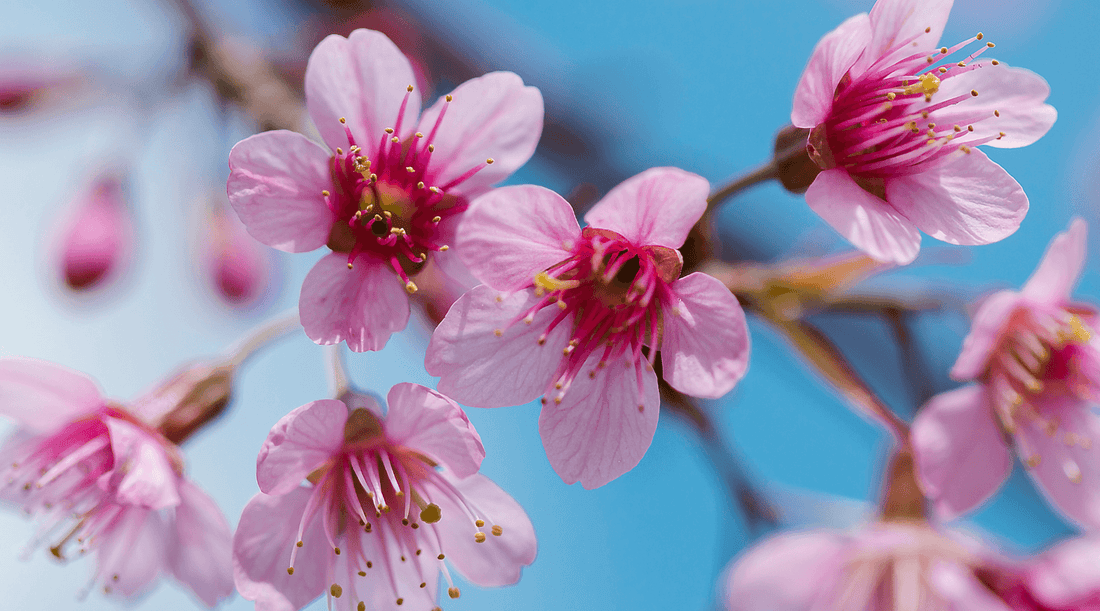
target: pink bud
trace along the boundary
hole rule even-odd
[[[248,235],[242,224],[223,206],[210,213],[208,249],[208,272],[219,294],[228,302],[235,305],[247,305],[265,292],[269,277],[269,258],[254,239]]]
[[[99,178],[69,219],[67,227],[63,233],[61,266],[66,283],[74,290],[83,290],[91,288],[105,279],[123,263],[130,252],[133,239],[132,220],[124,200],[122,186],[117,177],[108,175]]]

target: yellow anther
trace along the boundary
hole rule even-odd
[[[449,250],[449,245],[442,245],[439,247],[439,251],[442,252]]]
[[[492,534],[495,536],[501,536],[503,531],[501,526],[497,525],[494,525],[491,530]]]
[[[291,577],[294,573],[294,568],[292,567],[288,567],[287,570],[288,575],[291,575]]]
[[[342,124],[346,124],[346,118],[344,117],[340,117],[338,121]]]
[[[339,147],[336,148],[336,152],[338,155],[342,155],[343,153],[342,149]]]
[[[896,94],[893,92],[888,92],[886,96],[887,100],[893,101],[896,97]]]
[[[439,553],[437,557],[438,560],[443,560],[445,557],[446,556],[442,553]]]
[[[413,93],[414,89],[413,85],[408,85],[407,88],[407,92],[411,93],[412,91]]]
[[[357,606],[357,611],[365,611],[366,607],[365,603],[366,602],[360,601]]]
[[[495,329],[494,331],[494,335],[497,337],[502,337],[503,333],[504,332],[500,329]]]
[[[340,555],[341,553],[341,551],[339,547],[335,547],[334,550],[334,551],[336,555]]]
[[[995,66],[999,65],[1000,62],[997,60],[991,60],[991,64]]]
[[[400,138],[396,136],[395,135],[392,139],[391,137],[391,142],[395,143],[399,143],[400,142]]]
[[[479,532],[475,533],[475,537],[474,538],[475,542],[479,543],[483,543],[486,539],[486,537],[485,533],[479,531]]]
[[[416,188],[419,189],[424,189],[425,187],[425,183],[421,181],[422,182],[418,182]]]
[[[487,158],[486,161],[486,163],[490,165],[494,163],[496,161],[492,158]]]
[[[446,102],[452,102],[453,100],[453,96],[448,94],[445,97]]]
[[[430,152],[434,152],[435,149],[434,144],[429,144],[428,147],[428,151]]]
[[[330,594],[335,598],[339,598],[342,594],[342,587],[335,583],[330,586]]]
[[[402,605],[403,603],[403,598],[397,598],[396,600],[396,604],[398,605]]]
[[[976,89],[972,89],[971,91],[971,95],[975,97],[978,96],[978,93]]]
[[[992,48],[995,47],[995,44],[991,42],[988,42],[987,45],[988,48]]]
[[[947,72],[947,68],[942,66],[937,70],[942,74],[943,74]]]
[[[456,599],[460,597],[460,590],[456,587],[450,587],[448,590],[448,596],[452,599]]]
[[[534,279],[535,288],[541,288],[546,291],[554,291],[572,289],[579,286],[580,282],[576,280],[562,280],[552,277],[546,272],[539,272]]]
[[[418,289],[416,284],[410,280],[406,283],[405,287],[406,291],[410,294],[414,294]]]
[[[408,173],[414,173],[416,169],[410,166],[406,166],[406,168],[405,168]]]
[[[984,35],[982,32],[978,32],[976,36],[976,40],[980,40],[979,41],[983,39]]]
[[[433,223],[439,223],[441,220],[441,216],[434,216],[432,220]]]
[[[424,136],[424,134],[420,132],[417,132],[414,134],[416,138],[423,138]]]
[[[1078,316],[1074,315],[1070,317],[1069,324],[1072,334],[1072,338],[1079,343],[1087,343],[1091,338],[1091,331],[1083,323]]]
[[[388,127],[383,130],[388,134],[392,134],[394,133],[394,129]]]
[[[358,575],[362,577],[364,577],[366,576],[366,572],[364,571],[358,571]]]
[[[300,540],[296,544],[296,546],[300,548],[301,547],[304,545],[304,542]]]
[[[475,521],[475,525],[479,528],[484,527],[485,523],[482,519],[478,519]]]
[[[995,117],[999,117],[1000,115],[999,110],[994,110],[994,115]]]
[[[322,193],[322,194],[324,197],[328,197],[330,194],[331,193],[327,190],[323,190]]]
[[[948,48],[946,47],[941,47],[940,52],[940,54],[947,54],[948,50]]]

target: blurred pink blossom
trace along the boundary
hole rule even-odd
[[[183,463],[179,450],[155,429],[119,405],[105,399],[91,378],[47,362],[18,358],[0,359],[0,414],[16,419],[20,427],[0,450],[4,481],[0,498],[37,517],[42,524],[32,548],[49,541],[51,553],[60,560],[68,560],[71,552],[96,554],[96,567],[92,581],[109,594],[130,599],[148,590],[163,571],[173,575],[209,607],[232,593],[228,524],[212,499],[183,476]]]
[[[590,488],[601,486],[633,468],[645,454],[655,433],[660,403],[654,364],[660,348],[664,378],[673,388],[693,396],[716,398],[730,391],[748,367],[749,339],[743,311],[730,291],[713,277],[697,272],[680,279],[682,259],[678,249],[706,207],[709,186],[705,178],[674,168],[654,168],[627,180],[608,193],[584,218],[590,225],[582,230],[568,202],[550,190],[534,186],[503,187],[474,201],[459,227],[459,251],[464,263],[484,285],[469,291],[454,304],[433,335],[426,355],[427,372],[440,376],[439,390],[470,406],[493,407],[524,404],[545,393],[539,427],[550,462],[563,480]]]
[[[372,397],[348,392],[339,400],[318,400],[297,408],[273,427],[257,458],[257,477],[261,491],[246,505],[233,541],[237,590],[260,611],[289,611],[302,608],[324,592],[330,605],[340,610],[435,609],[440,571],[445,576],[451,599],[460,596],[443,561],[445,557],[464,577],[481,586],[501,586],[518,582],[522,567],[534,561],[537,545],[533,528],[522,507],[489,479],[477,473],[485,453],[479,437],[459,406],[446,397],[422,386],[404,383],[390,389],[386,415]]]
[[[1095,611],[1100,608],[1100,547],[1094,539],[1071,539],[1037,556],[1024,559],[1009,558],[973,538],[941,532],[920,521],[883,521],[854,532],[810,531],[777,535],[749,550],[728,569],[724,588],[727,611],[1016,611]]]
[[[919,251],[921,232],[952,244],[984,244],[1001,240],[1015,231],[1028,210],[1028,200],[1018,182],[974,146],[1018,147],[1030,144],[1046,133],[1056,120],[1056,109],[1044,103],[1050,91],[1046,82],[1033,72],[975,58],[994,44],[986,43],[968,56],[950,57],[983,37],[982,33],[949,48],[937,46],[953,2],[949,0],[878,0],[870,12],[852,17],[819,41],[796,89],[791,121],[797,127],[812,128],[806,149],[822,171],[805,194],[808,205],[853,244],[876,259],[904,264],[913,260]]]
[[[72,290],[84,290],[92,288],[114,275],[126,262],[133,248],[133,222],[125,201],[122,184],[115,175],[103,175],[97,179],[66,221],[61,233],[61,249],[60,266],[65,281]]]
[[[1067,231],[1055,237],[1035,272],[1020,292],[1002,291],[985,298],[974,317],[972,329],[952,370],[953,378],[979,382],[932,398],[916,416],[912,432],[921,485],[945,518],[964,513],[991,496],[1013,467],[1008,444],[1012,444],[1038,486],[1060,511],[1077,523],[1093,529],[1100,528],[1100,456],[1092,445],[1100,440],[1100,420],[1092,408],[1100,398],[1100,348],[1092,330],[1098,322],[1095,308],[1071,301],[1070,294],[1081,273],[1086,257],[1086,224],[1077,218]]]
[[[432,256],[441,266],[456,265],[452,254],[439,255],[454,245],[455,224],[470,200],[509,176],[530,158],[541,134],[543,114],[541,93],[510,72],[497,72],[467,81],[420,116],[421,101],[411,65],[386,36],[372,30],[356,30],[347,39],[332,34],[315,48],[306,70],[305,91],[310,115],[332,153],[299,134],[287,131],[264,132],[237,143],[230,155],[229,199],[251,235],[261,242],[287,252],[303,252],[327,245],[333,252],[317,263],[303,282],[299,307],[306,335],[321,345],[346,341],[351,350],[381,350],[391,334],[406,327],[409,311],[407,293],[417,290],[412,278]]]
[[[207,224],[206,259],[206,270],[212,283],[221,298],[233,305],[244,306],[253,302],[266,291],[271,272],[268,251],[264,251],[247,233],[244,227],[234,214],[225,208],[219,206],[210,211]]]

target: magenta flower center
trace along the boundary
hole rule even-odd
[[[308,477],[315,486],[301,519],[296,545],[292,548],[288,573],[293,576],[298,549],[304,545],[303,534],[307,526],[319,513],[329,548],[337,555],[345,555],[349,566],[361,577],[367,577],[367,570],[380,570],[398,593],[427,587],[427,582],[437,576],[424,573],[419,557],[425,554],[436,558],[449,586],[449,595],[455,599],[459,595],[444,564],[445,555],[439,525],[442,520],[468,520],[474,541],[484,543],[487,535],[481,530],[487,523],[493,524],[489,531],[495,536],[502,536],[504,530],[439,472],[435,462],[417,451],[394,444],[385,437],[382,421],[369,410],[360,408],[352,411],[345,426],[345,442],[341,452]],[[398,584],[391,563],[410,562],[418,569],[419,582],[410,584]],[[343,595],[356,596],[356,584],[333,574],[329,595],[337,599]],[[446,516],[434,501],[444,497],[449,504],[461,508],[462,515]],[[363,537],[376,537],[378,541],[368,544]],[[384,550],[384,556],[375,555],[377,550]]]
[[[669,284],[680,276],[682,261],[677,251],[659,246],[637,247],[616,232],[587,227],[573,246],[573,256],[535,276],[533,285],[540,300],[519,318],[531,325],[535,313],[545,308],[555,307],[560,310],[537,341],[542,346],[551,330],[571,319],[573,327],[569,343],[563,350],[563,358],[554,377],[554,401],[559,403],[589,357],[599,353],[598,370],[622,361],[631,368],[644,361],[651,370],[660,343],[661,325],[661,308],[674,300]],[[642,368],[635,367],[642,397]],[[595,379],[596,368],[585,374]]]
[[[982,33],[950,48],[942,47],[934,55],[907,54],[906,48],[918,38],[931,32],[928,28],[923,33],[900,42],[857,77],[846,74],[837,86],[830,116],[811,133],[807,148],[810,155],[823,170],[841,166],[858,179],[878,179],[921,171],[917,166],[947,159],[952,156],[970,153],[970,148],[1004,136],[975,134],[974,124],[1000,115],[982,110],[960,116],[952,109],[954,121],[937,121],[937,115],[978,95],[979,91],[974,90],[945,99],[938,93],[942,82],[983,66],[969,64],[994,43],[987,43],[960,61],[948,60],[950,56],[969,44],[983,39]],[[866,189],[875,190],[873,181]]]
[[[448,97],[429,135],[418,132],[403,142],[399,136],[408,99],[407,93],[394,127],[385,129],[373,160],[356,141],[345,123],[349,149],[337,148],[332,160],[333,192],[324,191],[323,196],[335,219],[328,245],[334,251],[348,253],[348,267],[352,269],[358,257],[369,257],[390,265],[401,278],[409,292],[415,292],[417,286],[409,279],[426,265],[430,253],[448,250],[439,227],[443,221],[464,211],[469,203],[460,195],[449,194],[449,190],[462,183],[494,160],[490,158],[442,186],[433,184],[432,158],[436,151],[432,141],[442,122],[452,97]]]

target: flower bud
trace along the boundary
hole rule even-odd
[[[222,362],[201,362],[186,366],[165,382],[136,401],[133,410],[153,424],[165,438],[177,445],[189,438],[192,434],[222,414],[228,406],[232,397],[233,365]]]
[[[249,236],[239,220],[222,206],[211,212],[209,218],[209,237],[207,241],[207,258],[206,273],[219,295],[230,304],[241,306],[251,303],[264,293],[269,279],[269,258],[256,241]]]
[[[774,150],[774,158],[779,180],[788,191],[798,194],[804,193],[820,172],[820,168],[811,158],[807,150],[808,138],[811,130],[788,125],[779,131],[776,135]]]
[[[97,179],[83,201],[69,218],[66,228],[62,233],[61,271],[68,286],[74,290],[83,290],[91,288],[106,279],[122,266],[131,251],[133,236],[132,220],[124,199],[124,189],[118,177],[113,175],[104,175]]]

